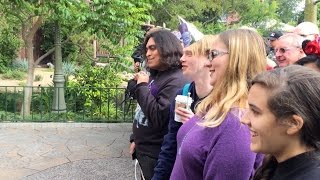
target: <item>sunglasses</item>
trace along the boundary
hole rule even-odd
[[[224,52],[216,50],[209,50],[208,55],[208,60],[211,61],[216,58],[216,57],[226,55],[224,54],[229,54],[229,52]]]
[[[288,51],[292,49],[290,48],[278,48],[280,49],[275,49],[275,53],[279,52],[283,54]]]

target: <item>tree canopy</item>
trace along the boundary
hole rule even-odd
[[[185,19],[194,23],[205,33],[216,33],[231,27],[236,26],[248,25],[252,27],[264,30],[261,26],[261,22],[265,22],[273,19],[285,23],[297,21],[300,15],[297,9],[298,4],[303,0],[295,0],[291,1],[281,0],[245,0],[241,1],[231,0],[217,0],[213,1],[207,0],[196,0],[192,1],[184,0],[176,0],[170,1],[166,0],[163,4],[155,6],[151,13],[155,18],[156,24],[161,25],[164,21],[170,29],[177,29],[178,23],[177,14],[185,18]]]

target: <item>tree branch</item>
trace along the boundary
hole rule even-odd
[[[44,58],[48,56],[55,51],[55,47],[52,48],[40,57],[34,62],[34,66],[37,66]]]
[[[55,47],[54,47],[50,49],[49,49],[46,53],[39,57],[34,63],[35,67],[36,66],[45,58],[51,54],[55,51]],[[70,39],[71,38],[67,38],[66,40],[62,42],[62,45],[69,41]]]
[[[208,20],[203,23],[202,26],[204,26],[204,25],[213,21],[217,18],[215,17],[213,18]]]
[[[87,53],[84,51],[83,50],[84,55],[92,61],[95,61],[94,57],[93,59],[92,56]],[[73,44],[79,47],[81,50],[82,46],[78,44]]]

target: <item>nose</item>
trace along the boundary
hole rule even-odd
[[[205,63],[205,67],[211,68],[210,67],[212,66],[211,61],[207,60]]]
[[[279,51],[274,50],[276,57],[278,57],[282,56],[282,53],[278,50]]]
[[[180,59],[180,62],[184,62],[185,60],[185,55],[183,54]]]
[[[146,52],[146,57],[150,56],[151,55],[151,51],[148,49]]]

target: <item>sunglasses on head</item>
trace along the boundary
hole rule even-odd
[[[208,50],[208,60],[211,61],[216,58],[216,57],[226,55],[224,54],[229,54],[229,52],[224,52],[213,49],[214,50]]]

